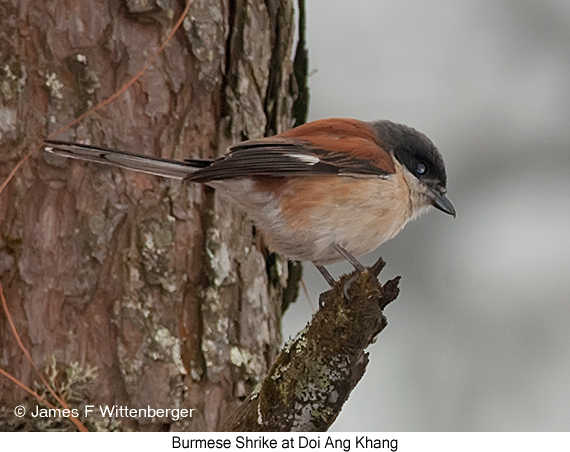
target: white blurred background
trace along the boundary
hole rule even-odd
[[[372,362],[334,426],[335,431],[537,431],[570,430],[570,2],[566,0],[432,0],[428,2],[405,0],[307,0],[308,42],[311,68],[310,119],[329,117],[352,117],[365,120],[388,119],[408,124],[427,134],[439,146],[447,165],[449,195],[459,212],[456,220],[435,210],[406,227],[396,238],[362,260],[369,265],[381,254],[388,264],[380,279],[402,275],[400,297],[384,311],[390,323],[370,350]],[[310,306],[302,294],[285,318],[284,339],[302,329],[312,314]],[[314,304],[327,285],[311,265],[305,265],[305,278]],[[331,268],[336,275],[350,270],[349,265],[338,265]]]

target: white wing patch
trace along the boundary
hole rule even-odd
[[[319,157],[313,155],[292,153],[290,154],[284,154],[288,157],[290,157],[296,159],[305,163],[309,165],[314,165],[320,162],[321,161]]]

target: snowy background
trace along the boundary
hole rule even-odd
[[[311,100],[310,118],[351,117],[365,120],[388,119],[408,124],[427,134],[442,151],[448,170],[448,193],[458,212],[456,219],[435,210],[411,224],[393,240],[362,260],[369,265],[381,254],[388,264],[381,279],[402,275],[400,297],[384,311],[390,323],[370,350],[371,362],[363,380],[354,391],[333,428],[337,431],[505,431],[570,430],[570,3],[566,0],[468,0],[419,2],[407,0],[307,0]],[[300,330],[311,317],[311,307],[302,294],[285,318],[284,339]],[[306,265],[305,276],[314,304],[327,285],[311,265]],[[350,270],[348,265],[340,264],[330,268],[337,275]]]

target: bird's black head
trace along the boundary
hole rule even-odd
[[[438,149],[426,135],[408,126],[385,120],[381,120],[370,123],[384,148],[394,156],[398,162],[430,190],[426,193],[435,207],[455,217],[455,210],[452,204],[445,195],[446,191],[447,178],[444,161]]]

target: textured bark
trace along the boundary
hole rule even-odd
[[[212,190],[111,168],[54,158],[39,152],[25,165],[0,197],[0,277],[16,326],[35,362],[42,368],[55,356],[51,380],[68,379],[68,396],[80,404],[194,409],[193,418],[172,423],[171,419],[125,418],[118,424],[98,420],[86,421],[89,428],[128,428],[138,430],[216,430],[266,373],[278,352],[283,293],[290,300],[295,281],[288,280],[288,265],[277,256],[268,257],[249,220],[232,206],[219,202]],[[169,158],[213,157],[234,142],[284,130],[293,125],[291,110],[295,98],[292,61],[293,13],[290,0],[194,0],[182,27],[154,65],[125,94],[57,138],[88,141],[101,146]],[[144,66],[163,40],[184,6],[176,1],[62,1],[28,2],[0,0],[0,177],[2,181],[20,157],[45,137],[115,92]],[[37,379],[8,329],[4,316],[0,316],[0,366],[30,386]],[[24,392],[0,378],[0,406],[13,407],[27,399]],[[26,418],[16,419],[8,408],[1,416],[4,428],[54,428],[54,424],[26,425]],[[74,428],[65,419],[56,428]]]
[[[388,324],[382,312],[385,306],[395,299],[399,292],[398,285],[399,277],[381,286],[376,277],[385,264],[381,259],[370,271],[358,274],[345,275],[331,290],[321,295],[319,302],[321,307],[314,316],[309,325],[284,347],[265,379],[224,425],[226,431],[295,431],[299,432],[326,431],[336,419],[348,397],[365,372],[369,355],[364,351]]]

